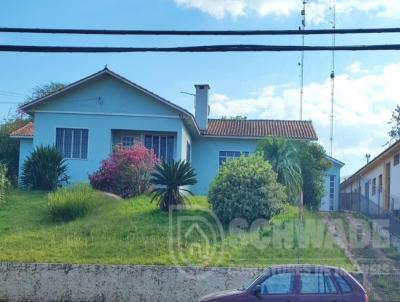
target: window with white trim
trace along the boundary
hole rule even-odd
[[[133,146],[134,142],[134,137],[132,136],[122,136],[121,139],[121,144],[124,149],[128,149]]]
[[[87,159],[88,145],[88,129],[60,128],[56,128],[56,149],[62,154],[64,158],[69,159]]]
[[[169,161],[174,159],[174,136],[168,135],[145,135],[144,143],[145,147],[149,149],[153,149],[154,152],[157,158],[161,160],[165,160]]]
[[[219,154],[219,165],[221,166],[226,160],[231,159],[237,158],[243,155],[244,156],[248,156],[249,154],[249,152],[233,151],[220,151]]]

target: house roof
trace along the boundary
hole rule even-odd
[[[294,139],[299,139],[316,140],[317,136],[311,122],[284,121],[272,120],[224,120],[210,119],[207,132],[202,135],[206,136],[227,137],[244,137],[255,138],[268,136],[283,137]],[[34,126],[32,122],[29,122],[28,124],[16,130],[9,135],[12,137],[33,137],[34,133]],[[344,165],[344,164],[334,159],[332,159],[340,164]]]
[[[24,126],[14,131],[10,134],[11,137],[22,138],[28,138],[33,137],[34,133],[34,126],[32,122],[29,122]]]
[[[105,67],[105,68],[96,73],[68,85],[63,88],[45,96],[24,104],[19,109],[26,112],[32,111],[37,106],[47,101],[51,101],[55,96],[66,92],[89,81],[106,74],[111,76],[139,90],[148,95],[173,108],[180,112],[180,116],[196,129],[198,134],[205,136],[239,138],[253,138],[269,136],[283,137],[293,139],[317,140],[318,138],[311,121],[267,120],[235,120],[209,119],[208,129],[204,132],[200,132],[197,123],[193,114],[181,107],[144,88],[117,74]],[[16,137],[28,137],[34,135],[33,123],[29,126],[23,127],[13,132],[11,136]]]
[[[363,173],[368,171],[376,166],[380,161],[381,160],[388,156],[391,156],[392,154],[400,151],[400,140],[398,140],[398,141],[394,143],[382,152],[371,161],[367,164],[365,165],[356,172],[341,183],[341,186],[345,186],[350,183],[351,183],[359,176]]]
[[[207,132],[203,133],[206,136],[229,137],[246,137],[253,138],[270,136],[279,137],[283,137],[293,139],[298,139],[317,140],[318,138],[311,121],[301,121],[279,120],[241,120],[219,119],[209,119]]]
[[[326,155],[326,157],[327,159],[335,164],[336,164],[341,167],[342,167],[346,164],[330,156]]]

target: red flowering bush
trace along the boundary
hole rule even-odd
[[[99,169],[89,176],[90,182],[94,188],[116,194],[124,198],[127,198],[139,195],[147,191],[150,185],[150,174],[152,171],[154,166],[158,161],[153,151],[146,148],[142,145],[136,144],[128,149],[116,149],[107,159],[102,161]]]

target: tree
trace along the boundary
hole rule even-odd
[[[266,138],[258,142],[257,147],[257,151],[262,152],[264,159],[270,162],[274,171],[278,174],[278,182],[286,187],[288,195],[292,201],[296,199],[302,190],[303,180],[296,144],[290,140],[282,138]]]
[[[7,176],[11,183],[15,185],[17,184],[18,171],[19,163],[19,140],[10,137],[10,133],[26,125],[30,120],[23,118],[17,117],[10,117],[4,120],[0,125],[0,164],[5,164],[7,167]]]
[[[214,212],[222,223],[227,225],[237,218],[245,218],[249,224],[253,223],[256,219],[269,219],[276,214],[280,212],[283,207],[287,197],[283,186],[277,182],[277,175],[273,170],[270,164],[259,155],[252,155],[247,157],[243,156],[234,159],[226,160],[220,168],[211,185],[208,195],[209,202]]]
[[[330,168],[332,164],[326,157],[326,153],[323,147],[317,143],[313,142],[298,141],[296,144],[303,181],[303,191],[304,205],[311,210],[318,210],[320,207],[321,201],[324,194],[324,184],[325,180],[323,172]]]
[[[396,109],[393,111],[391,120],[389,123],[392,127],[390,131],[389,130],[389,135],[391,139],[388,143],[389,144],[394,141],[396,141],[400,140],[400,105],[397,105]]]
[[[245,116],[238,115],[236,116],[222,116],[221,119],[226,120],[247,120],[247,117]]]
[[[22,116],[21,114],[16,114],[5,119],[0,125],[0,164],[2,163],[6,165],[8,171],[7,176],[12,184],[17,185],[19,159],[19,141],[15,139],[9,137],[10,133],[22,127],[31,121],[31,117]],[[50,83],[38,86],[34,88],[31,95],[27,97],[23,104],[42,97],[62,88],[65,87],[65,84],[57,82],[50,82]]]
[[[193,195],[191,191],[182,187],[193,185],[197,183],[196,174],[189,161],[164,161],[155,167],[155,168],[150,181],[154,185],[154,189],[152,191],[152,197],[151,201],[157,201],[157,204],[162,211],[167,211],[171,209],[176,209],[177,206],[184,206],[187,199],[187,194]]]
[[[59,90],[65,87],[67,85],[66,84],[58,82],[49,82],[49,83],[36,86],[32,91],[32,95],[28,96],[26,100],[27,102],[35,100],[41,98]]]

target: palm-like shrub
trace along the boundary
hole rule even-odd
[[[62,155],[57,151],[55,147],[49,146],[40,146],[35,148],[33,152],[27,157],[24,163],[23,168],[21,181],[24,186],[31,189],[46,190],[55,190],[68,182],[67,165]]]
[[[184,187],[196,184],[197,183],[196,174],[190,163],[186,161],[164,161],[155,167],[154,171],[151,176],[151,184],[155,186],[152,191],[152,197],[151,202],[156,201],[159,208],[163,211],[167,211],[171,209],[177,209],[178,206],[184,206],[187,199],[188,194],[193,195],[192,192]]]
[[[295,142],[281,138],[267,138],[258,142],[257,150],[262,152],[265,160],[270,162],[274,171],[278,174],[278,181],[286,187],[288,195],[292,200],[297,198],[298,195],[302,190],[303,181],[298,151]]]
[[[150,174],[154,167],[154,166],[158,161],[153,151],[148,149],[140,144],[135,144],[129,149],[116,149],[107,159],[102,161],[99,169],[89,176],[90,184],[96,189],[116,194],[124,198],[130,198],[144,193],[148,191],[150,186]]]
[[[269,219],[276,214],[280,212],[283,207],[286,200],[286,194],[283,186],[277,182],[277,175],[272,169],[271,165],[259,155],[253,155],[248,157],[243,156],[239,158],[227,160],[220,168],[210,187],[208,195],[208,199],[214,212],[223,224],[227,225],[237,218],[246,219],[249,224],[258,218]]]

